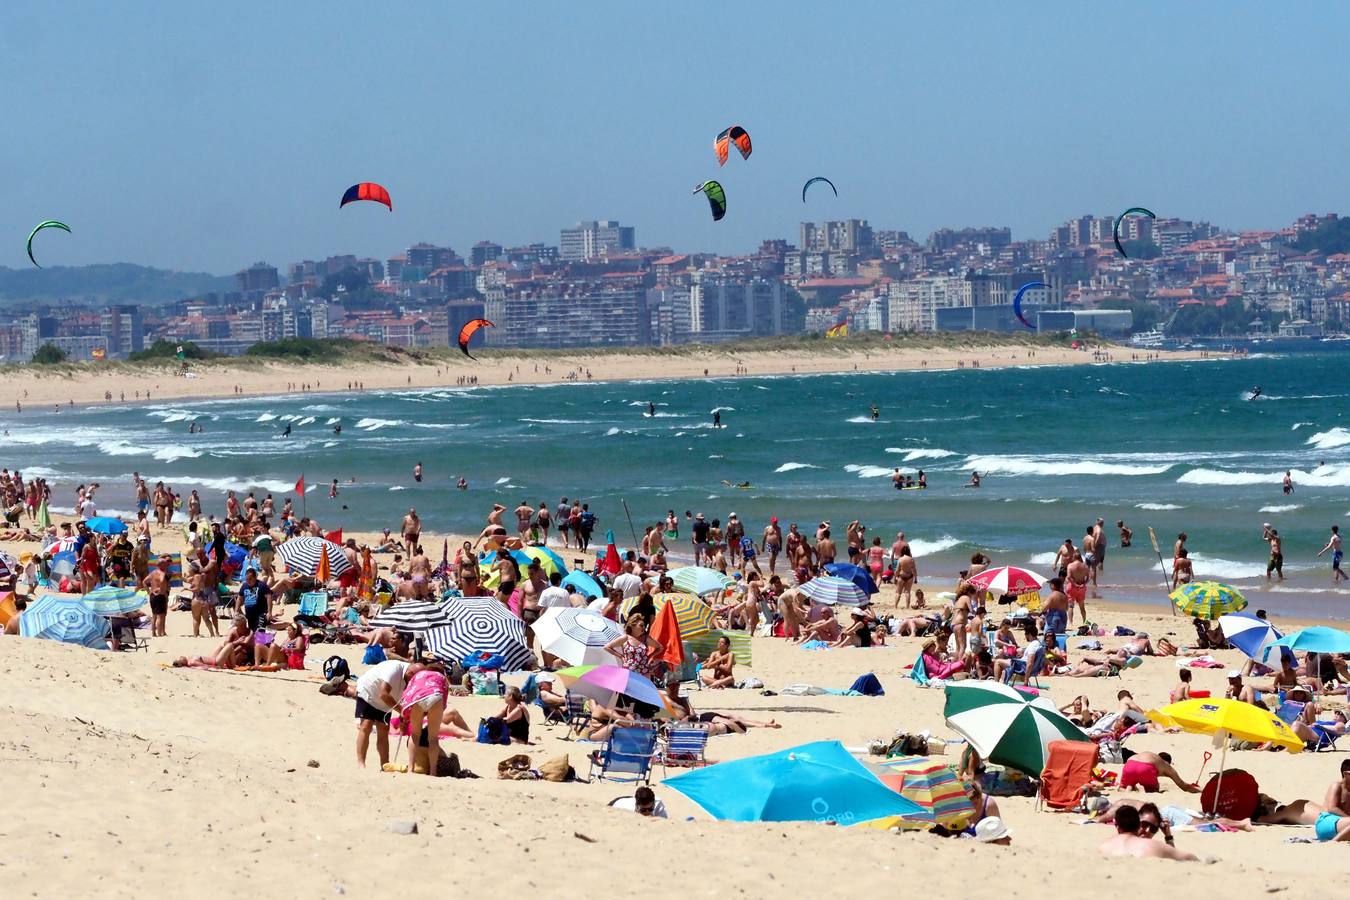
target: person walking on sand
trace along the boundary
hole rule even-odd
[[[409,557],[413,556],[420,537],[421,529],[421,523],[414,507],[410,509],[402,520],[401,531],[405,546],[405,551]]]
[[[1339,533],[1339,525],[1331,525],[1330,530],[1330,537],[1328,542],[1317,555],[1320,557],[1328,551],[1332,551],[1333,584],[1344,578],[1350,579],[1342,569],[1341,564],[1343,558],[1342,539]]]

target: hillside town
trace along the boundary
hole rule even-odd
[[[810,333],[841,334],[949,331],[1084,331],[1119,339],[1135,334],[1137,343],[1198,337],[1315,339],[1339,335],[1350,318],[1350,253],[1322,253],[1307,238],[1338,226],[1338,216],[1309,214],[1278,230],[1229,232],[1208,223],[1134,215],[1117,222],[1114,216],[1082,216],[1059,225],[1045,238],[1014,241],[1009,227],[941,228],[919,243],[904,231],[879,229],[860,219],[800,224],[796,242],[766,239],[753,254],[730,256],[640,247],[635,228],[615,221],[586,221],[561,229],[558,243],[507,247],[484,239],[463,252],[422,242],[384,260],[342,254],[278,267],[261,261],[236,273],[236,290],[193,297],[158,306],[125,302],[96,309],[67,303],[11,312],[0,324],[0,357],[23,362],[47,344],[74,360],[125,358],[159,341],[236,355],[256,343],[291,338],[355,338],[403,348],[450,347],[464,323],[483,316],[497,325],[474,338],[496,347],[662,346]],[[1022,297],[1020,319],[1012,303],[1020,287],[1035,283]]]

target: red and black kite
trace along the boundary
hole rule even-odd
[[[471,359],[475,359],[468,351],[469,342],[472,336],[480,329],[484,327],[495,327],[494,323],[484,318],[478,318],[469,321],[461,328],[458,338],[458,346],[465,355]]]
[[[380,184],[368,182],[364,182],[352,186],[345,191],[340,204],[340,208],[351,202],[360,201],[371,201],[384,204],[392,211],[392,204],[389,192]]]
[[[729,155],[729,144],[733,142],[744,159],[748,159],[752,151],[751,139],[747,132],[740,125],[733,125],[724,130],[717,136],[714,146],[720,165],[725,165]]]

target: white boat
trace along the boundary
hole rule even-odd
[[[1159,349],[1163,347],[1166,337],[1163,332],[1156,330],[1149,330],[1132,335],[1130,341],[1131,345],[1135,347],[1150,349]]]

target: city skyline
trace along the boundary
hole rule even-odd
[[[66,220],[73,234],[47,235],[41,259],[49,266],[124,261],[188,271],[234,272],[261,258],[297,260],[338,252],[381,258],[421,240],[464,248],[485,237],[507,245],[553,241],[559,226],[594,217],[636,224],[640,244],[728,254],[749,252],[764,237],[791,239],[797,221],[860,218],[919,237],[944,226],[1007,224],[1018,241],[1043,235],[1071,210],[1109,216],[1132,204],[1237,230],[1272,227],[1309,210],[1331,213],[1345,204],[1334,178],[1349,127],[1336,73],[1338,24],[1350,23],[1350,9],[1282,10],[1277,21],[1259,4],[1228,5],[1220,18],[1203,9],[1148,2],[1114,10],[1108,20],[1067,3],[1014,9],[985,4],[956,9],[857,4],[827,13],[789,4],[685,5],[676,12],[592,3],[581,12],[539,6],[507,11],[414,4],[372,18],[354,4],[294,3],[281,8],[243,2],[227,12],[141,7],[97,9],[74,3],[0,10],[0,70],[17,89],[10,101],[19,139],[0,144],[0,159],[15,176],[0,214],[0,266],[27,267],[22,238],[43,218]],[[755,154],[716,166],[713,135],[736,122],[754,136]],[[337,211],[342,190],[362,180],[380,181],[393,192],[394,212],[366,203]],[[728,217],[715,225],[691,186],[709,178],[721,180],[730,196]],[[831,176],[841,193],[800,199],[800,185],[815,174]]]

